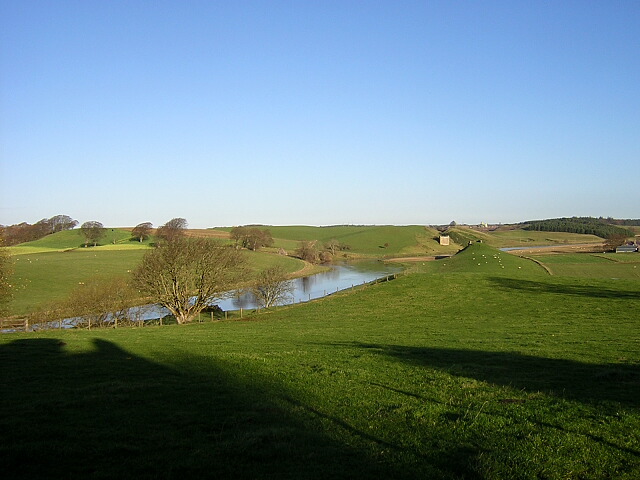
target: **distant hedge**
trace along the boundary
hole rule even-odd
[[[613,224],[607,219],[588,217],[573,217],[569,218],[562,218],[543,220],[538,220],[526,222],[522,225],[524,230],[574,233],[595,235],[602,238],[607,238],[616,235],[632,236],[635,234],[629,230]]]

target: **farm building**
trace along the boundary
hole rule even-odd
[[[630,253],[637,252],[638,250],[638,246],[636,245],[623,245],[616,248],[616,253]]]

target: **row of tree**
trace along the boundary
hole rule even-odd
[[[531,221],[525,223],[522,229],[536,231],[563,232],[582,234],[591,234],[605,239],[614,236],[622,236],[629,237],[634,235],[633,232],[619,226],[610,224],[606,219],[589,217],[571,217],[569,218],[561,218]]]
[[[71,230],[77,227],[79,222],[67,215],[57,215],[50,218],[43,219],[33,224],[25,222],[8,226],[0,226],[0,236],[3,240],[5,246],[10,246],[37,240],[51,234],[66,230]],[[80,232],[85,238],[85,246],[91,244],[96,245],[106,235],[107,230],[101,222],[92,220],[80,224]],[[157,229],[156,236],[163,239],[168,239],[177,236],[183,236],[188,225],[184,218],[174,218]],[[153,230],[153,224],[149,222],[144,222],[137,225],[132,231],[132,236],[141,242],[149,238]]]
[[[313,264],[322,263],[330,263],[339,252],[350,250],[350,246],[346,244],[342,243],[335,239],[333,239],[323,244],[317,240],[305,241],[301,241],[295,252],[295,256]]]
[[[74,228],[78,225],[78,221],[73,219],[67,215],[57,215],[50,218],[45,218],[33,224],[24,222],[8,226],[0,226],[0,237],[4,238],[5,245],[9,246],[40,239],[50,234],[65,230],[69,230]]]

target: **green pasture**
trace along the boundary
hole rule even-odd
[[[116,276],[128,276],[137,266],[148,249],[147,245],[136,248],[127,244],[122,248],[118,244],[61,251],[54,251],[14,255],[14,273],[10,282],[15,286],[10,307],[10,315],[23,315],[31,313],[50,303],[66,298],[75,287],[82,283],[86,283],[99,278],[108,278]],[[294,258],[267,254],[263,252],[245,252],[250,270],[256,272],[274,265],[280,265],[289,273],[294,273],[302,269],[306,264],[302,261]]]
[[[311,241],[316,240],[322,244],[334,239],[343,244],[349,245],[350,249],[344,253],[351,255],[375,256],[430,255],[436,253],[455,252],[459,247],[454,246],[446,247],[441,247],[437,240],[438,234],[436,230],[417,225],[409,226],[328,226],[324,227],[310,226],[265,226],[259,228],[267,228],[271,233],[274,240],[274,249],[283,248],[289,252],[293,252],[299,245],[300,241]],[[229,227],[221,230],[230,231]]]
[[[546,266],[553,275],[564,276],[598,278],[605,278],[622,280],[627,279],[640,279],[640,254],[634,253],[617,253],[589,254],[581,253],[576,254],[536,255],[532,257]]]
[[[551,232],[529,231],[518,229],[499,229],[489,232],[463,226],[456,226],[449,230],[452,239],[462,246],[467,245],[470,241],[475,242],[479,240],[497,248],[508,247],[554,245],[579,244],[602,243],[605,239],[592,235],[576,234],[564,232]]]
[[[491,239],[489,243],[496,247],[507,247],[549,245],[553,245],[602,243],[605,240],[594,235],[578,234],[563,232],[549,232],[529,231],[517,229],[519,230],[499,230],[492,232],[489,237]]]
[[[13,255],[18,255],[57,251],[62,251],[80,248],[84,248],[85,238],[79,229],[74,229],[55,233],[34,241],[25,243],[15,246],[9,248],[9,252]],[[149,240],[141,242],[131,237],[131,233],[125,230],[114,228],[107,228],[105,236],[98,242],[98,246],[94,248],[117,250],[132,249],[149,248]]]
[[[63,299],[79,284],[87,282],[97,278],[108,278],[118,276],[127,276],[141,260],[145,252],[143,249],[121,250],[105,250],[90,247],[61,252],[52,252],[18,255],[14,256],[14,273],[10,282],[14,285],[13,297],[10,307],[10,313],[14,315],[22,315],[30,313],[54,301]]]
[[[0,335],[0,384],[4,389],[0,409],[0,454],[4,472],[15,478],[103,478],[372,479],[459,478],[636,479],[640,471],[640,281],[550,276],[534,262],[476,243],[455,258],[415,265],[415,271],[395,280],[301,305],[280,308],[237,321],[93,331],[58,331]]]

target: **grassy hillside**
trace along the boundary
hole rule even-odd
[[[123,251],[103,250],[99,248],[80,248],[75,250],[63,252],[53,252],[18,255],[14,257],[14,272],[11,282],[15,287],[13,300],[10,305],[10,313],[14,315],[23,315],[34,311],[47,303],[64,298],[80,283],[99,277],[127,276],[141,260],[146,250],[138,249]]]
[[[197,477],[250,479],[493,478],[634,479],[640,477],[640,322],[640,282],[548,276],[533,262],[497,252],[478,243],[456,258],[432,263],[434,271],[403,276],[394,281],[237,321],[120,330],[49,332],[0,336],[0,384],[7,385],[0,408],[0,454],[5,472],[19,472],[22,478],[64,477],[143,478]]]
[[[463,246],[467,245],[469,241],[474,242],[479,240],[483,242],[498,248],[507,247],[513,247],[533,245],[537,246],[542,245],[588,244],[592,243],[598,244],[603,242],[603,239],[594,235],[579,234],[563,232],[549,232],[529,231],[521,229],[498,229],[494,231],[489,231],[476,229],[464,226],[457,226],[450,229],[448,233],[455,242]]]
[[[84,247],[85,238],[79,229],[74,229],[55,233],[34,241],[25,243],[9,248],[10,253],[14,255],[29,254],[56,251],[61,251]],[[121,229],[106,229],[106,234],[100,241],[97,247],[90,248],[113,249],[136,249],[149,247],[149,242],[147,241],[141,243],[131,239],[131,232]]]
[[[437,231],[416,225],[412,226],[329,226],[325,227],[307,226],[267,226],[263,227],[270,230],[275,242],[274,248],[283,248],[292,253],[298,246],[300,241],[309,241],[316,240],[323,244],[333,239],[350,246],[349,254],[372,256],[383,256],[429,254],[436,252],[453,252],[458,249],[454,247],[440,247],[435,239]],[[229,232],[230,228],[224,230]]]
[[[543,275],[548,275],[543,267],[533,261],[500,251],[484,243],[474,243],[453,257],[434,262],[428,262],[414,266],[414,270],[423,271],[431,273],[452,273],[459,272],[489,274],[510,275],[516,278]]]

